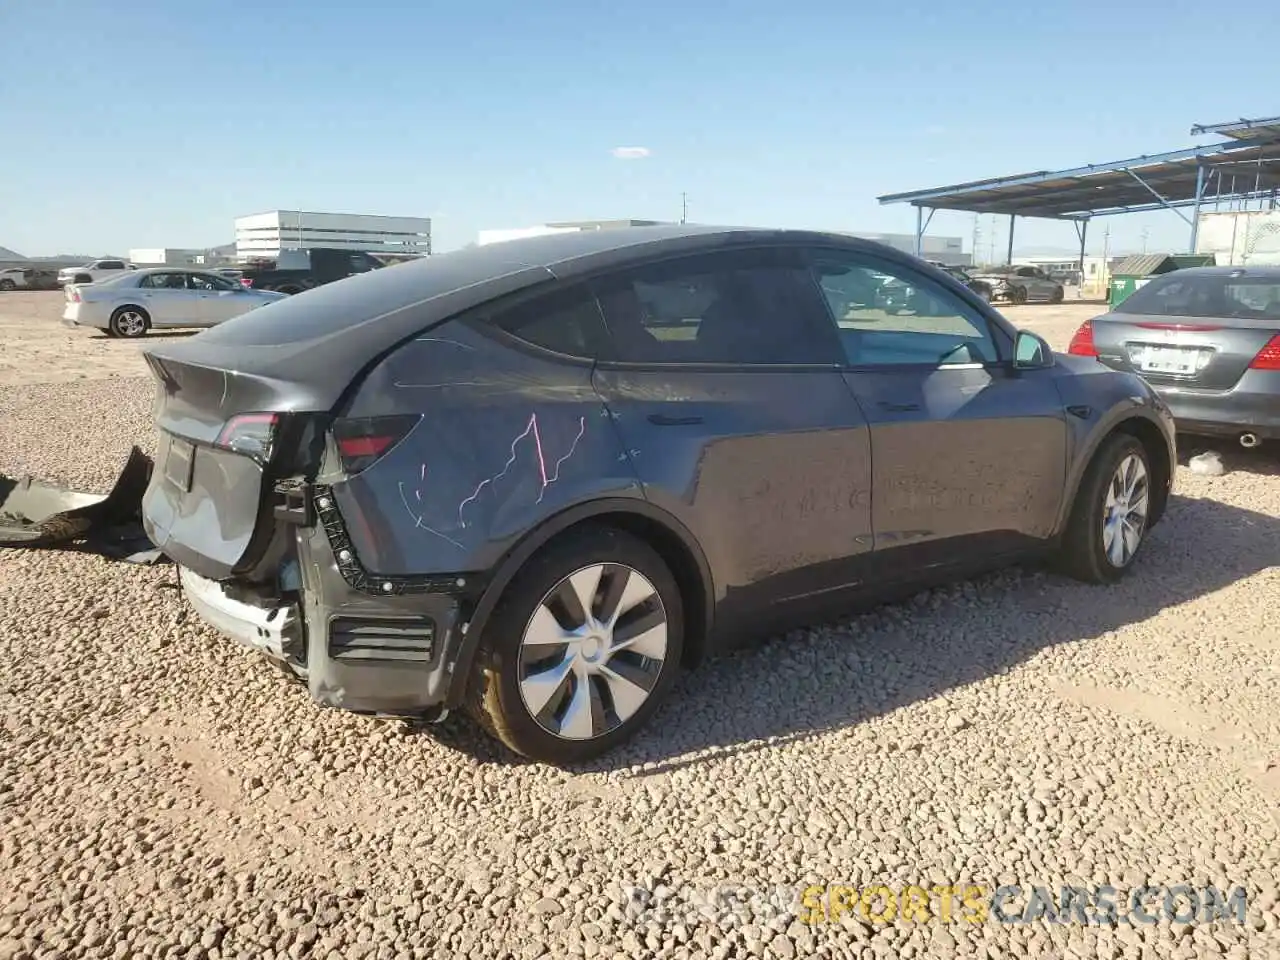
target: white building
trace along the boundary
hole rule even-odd
[[[568,221],[543,224],[530,227],[481,230],[478,234],[477,245],[484,245],[529,237],[604,229],[658,225],[661,221],[628,219],[615,220]]]
[[[235,243],[237,259],[276,258],[283,249],[331,248],[363,251],[368,253],[418,256],[431,254],[431,219],[425,218],[276,210],[265,213],[239,217],[235,221]]]
[[[1242,265],[1280,264],[1280,210],[1206,213],[1200,215],[1196,241],[1196,253],[1215,255],[1217,266]]]
[[[972,264],[972,254],[963,252],[963,238],[955,237],[933,236],[926,235],[921,238],[921,259],[933,260],[954,266],[966,266]],[[915,255],[915,234],[873,233],[851,233],[850,235],[884,244],[901,251]]]
[[[186,248],[138,248],[129,250],[129,262],[141,267],[162,266],[211,266],[229,262],[226,248],[210,248],[206,249]]]

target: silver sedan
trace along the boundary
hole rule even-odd
[[[288,297],[282,294],[252,289],[212,272],[186,269],[156,268],[131,272],[99,283],[70,285],[65,288],[66,306],[62,319],[69,325],[98,327],[112,336],[133,338],[144,335],[148,330],[175,327],[208,327],[236,317],[253,309]]]

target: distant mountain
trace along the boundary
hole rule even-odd
[[[22,255],[6,247],[0,246],[0,260],[23,260],[27,258]]]

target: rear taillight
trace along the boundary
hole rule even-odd
[[[421,418],[417,415],[390,415],[386,416],[338,419],[333,426],[333,433],[345,472],[352,474],[365,470],[405,438]]]
[[[1248,368],[1256,370],[1280,371],[1280,335],[1274,335],[1250,363]]]
[[[253,288],[253,278],[242,277],[238,280],[244,287],[249,288]]]
[[[247,413],[232,417],[225,425],[215,441],[215,446],[249,456],[262,463],[268,462],[271,458],[280,418],[278,413]]]
[[[1074,334],[1069,344],[1068,353],[1072,355],[1097,357],[1099,354],[1094,342],[1093,328],[1091,321],[1085,321]]]

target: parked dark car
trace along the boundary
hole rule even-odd
[[[989,285],[992,301],[1003,300],[1015,305],[1036,301],[1059,303],[1065,298],[1065,289],[1062,283],[1053,279],[1037,266],[1022,265],[993,268],[976,271],[971,277]]]
[[[928,261],[929,263],[965,285],[986,302],[990,302],[994,299],[992,283],[986,280],[976,279],[962,267],[943,263],[939,261]]]
[[[1174,414],[1179,431],[1234,437],[1246,448],[1256,447],[1265,439],[1280,438],[1280,267],[1208,267],[1183,269],[1153,278],[1105,315],[1085,323],[1072,338],[1069,353],[1096,358],[1110,368],[1139,373],[1157,389]]]
[[[238,267],[239,280],[244,286],[291,295],[358,274],[383,268],[387,264],[365,252],[332,248],[282,250],[277,258],[247,260]]]
[[[1056,357],[1037,335],[1019,331],[969,291],[911,257],[867,241],[815,233],[662,225],[557,235],[464,250],[343,281],[146,352],[157,383],[161,446],[143,507],[148,534],[178,564],[187,597],[210,624],[283,663],[321,704],[374,714],[434,718],[463,705],[510,748],[543,761],[578,762],[627,739],[653,712],[679,672],[744,637],[846,612],[855,601],[1029,557],[1050,555],[1081,580],[1119,579],[1165,508],[1174,467],[1172,420],[1143,380],[1076,357]],[[912,311],[894,317],[871,301],[884,276],[910,287]]]

